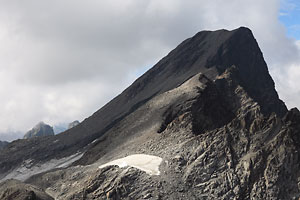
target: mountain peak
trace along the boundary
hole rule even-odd
[[[194,36],[184,41],[159,62],[151,69],[133,83],[131,88],[128,89],[131,96],[137,99],[141,99],[139,96],[145,97],[143,90],[147,90],[148,98],[152,95],[158,94],[166,91],[179,85],[190,77],[200,72],[204,74],[212,80],[224,72],[228,68],[234,65],[238,68],[240,84],[248,91],[249,95],[261,105],[263,113],[268,114],[274,112],[281,117],[287,112],[287,108],[279,98],[275,90],[274,83],[269,73],[261,51],[250,29],[241,26],[240,28],[230,31],[224,29],[215,31],[201,31]],[[151,92],[149,94],[149,88],[153,88]]]
[[[80,123],[78,120],[76,120],[68,124],[68,129],[70,129],[76,126]]]
[[[26,139],[34,137],[47,136],[54,135],[54,133],[53,129],[50,125],[46,124],[42,121],[37,124],[30,130],[24,135],[24,139]]]
[[[12,142],[0,152],[0,176],[3,180],[14,178],[27,181],[23,188],[31,184],[41,187],[42,191],[51,191],[51,195],[57,199],[101,198],[120,199],[144,199],[152,197],[156,199],[192,199],[196,197],[219,199],[294,199],[299,197],[299,184],[300,176],[298,156],[300,141],[299,133],[300,115],[297,109],[287,110],[283,102],[279,99],[261,51],[250,29],[243,27],[234,30],[202,31],[184,41],[119,95],[78,125],[60,134],[50,137],[36,137],[30,140],[20,140]],[[41,124],[30,131],[34,131],[47,125]],[[121,168],[133,166],[125,170]]]

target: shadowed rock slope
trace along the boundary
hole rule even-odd
[[[0,154],[0,173],[3,180],[28,169],[36,169],[42,166],[75,154],[84,153],[72,166],[62,165],[53,165],[52,170],[31,176],[25,183],[38,186],[55,199],[295,199],[300,197],[299,187],[300,183],[299,159],[300,137],[300,113],[296,108],[289,111],[278,96],[259,47],[250,30],[243,27],[232,31],[225,30],[200,32],[182,43],[113,100],[74,128],[55,136],[16,141],[10,144]],[[134,167],[124,167],[110,166],[99,168],[104,163],[133,154],[147,154],[163,158],[159,167],[160,175],[151,175]]]

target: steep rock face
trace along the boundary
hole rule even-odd
[[[48,125],[43,122],[39,122],[38,124],[24,135],[24,139],[28,139],[33,137],[48,136],[54,135],[54,132],[52,127]]]
[[[300,173],[299,169],[300,115],[297,109],[288,111],[278,96],[259,47],[250,30],[244,27],[231,31],[222,30],[200,32],[182,43],[117,97],[80,124],[65,132],[55,136],[16,141],[12,143],[0,153],[0,178],[5,179],[19,173],[26,168],[30,171],[36,167],[48,165],[56,159],[62,159],[79,152],[85,152],[72,166],[60,165],[49,171],[38,174],[26,180],[26,183],[39,186],[55,199],[211,199],[288,199],[299,198]],[[108,166],[104,168],[98,168],[108,162],[133,154],[155,155],[163,159],[159,167],[160,175],[150,175],[134,167],[126,167]]]

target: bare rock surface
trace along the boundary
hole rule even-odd
[[[54,200],[53,198],[48,195],[40,189],[38,187],[22,183],[22,182],[15,180],[8,180],[0,184],[0,199],[3,200]]]

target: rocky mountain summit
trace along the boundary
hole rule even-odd
[[[27,139],[35,137],[45,136],[49,136],[54,135],[54,133],[53,129],[50,125],[46,124],[43,122],[39,122],[35,127],[30,130],[24,135],[24,139]]]
[[[234,30],[203,31],[184,41],[119,95],[91,116],[76,126],[60,134],[49,137],[36,137],[29,140],[18,140],[11,143],[0,152],[0,188],[6,196],[0,193],[3,199],[9,199],[8,195],[13,191],[30,189],[30,195],[40,195],[42,199],[52,198],[57,200],[92,199],[299,199],[300,195],[300,111],[295,108],[288,111],[284,103],[279,99],[261,51],[251,31],[247,28],[242,27]]]

